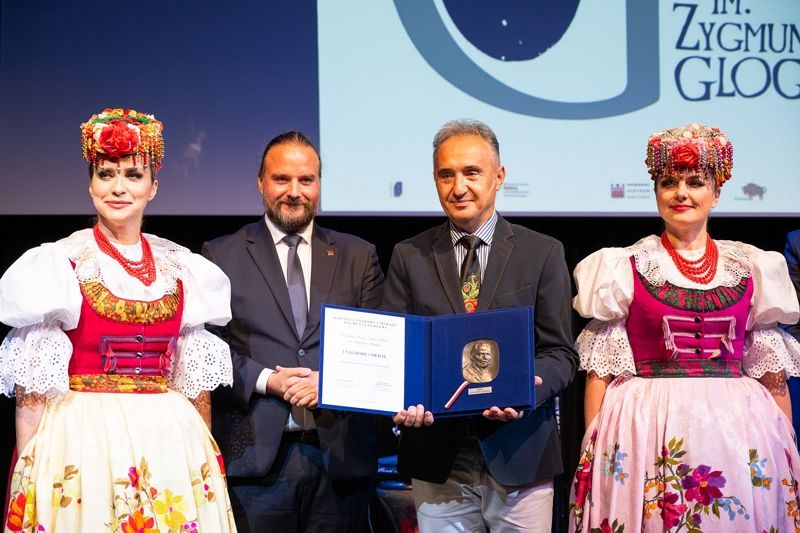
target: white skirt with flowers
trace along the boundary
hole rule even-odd
[[[83,392],[70,391],[59,402],[48,402],[37,433],[21,452],[12,475],[9,506],[4,524],[6,532],[121,532],[125,533],[188,532],[198,533],[235,531],[220,452],[209,431],[194,407],[184,396],[171,390],[165,393],[150,394]]]
[[[800,461],[791,424],[767,390],[753,378],[694,377],[645,378],[618,376],[609,386],[600,411],[585,434],[579,465],[572,484],[569,531],[584,533],[661,532],[701,533],[754,532],[778,533],[800,531],[800,496],[798,492]]]

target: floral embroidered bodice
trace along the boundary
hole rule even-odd
[[[84,297],[78,327],[66,333],[73,345],[73,352],[69,365],[69,375],[100,374],[165,375],[170,367],[170,360],[174,353],[179,332],[183,303],[182,283],[178,281],[176,294],[168,293],[154,301],[139,301],[120,298],[95,281],[89,291],[84,283],[81,288]]]

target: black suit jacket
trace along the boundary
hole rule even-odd
[[[494,479],[506,485],[524,485],[559,474],[563,471],[552,399],[574,378],[578,359],[573,347],[571,327],[571,285],[561,243],[554,239],[498,218],[478,302],[478,311],[515,306],[534,306],[536,374],[544,381],[537,389],[537,408],[524,414],[521,419],[507,422],[490,421],[480,416],[472,417],[486,463]],[[441,226],[422,233],[395,246],[388,273],[383,308],[392,311],[430,316],[465,312],[459,284],[459,275],[447,222]],[[431,426],[418,429],[403,428],[399,449],[398,468],[402,474],[439,484],[447,480],[468,428],[468,418],[438,419]]]
[[[796,230],[788,233],[784,253],[786,259],[790,277],[795,289],[799,301],[800,299],[800,230]],[[788,326],[786,326],[786,330],[800,342],[800,323]]]
[[[325,303],[368,308],[377,308],[381,301],[384,279],[374,246],[353,236],[336,232],[314,225],[311,241],[312,259],[309,314],[305,331],[298,339],[294,329],[294,321],[287,287],[274,244],[263,218],[233,233],[203,244],[203,255],[218,265],[231,280],[231,303],[233,318],[226,328],[216,331],[230,344],[233,363],[234,383],[232,388],[219,387],[213,397],[213,431],[223,453],[229,475],[245,477],[264,476],[272,466],[290,410],[289,403],[275,396],[257,394],[254,389],[258,378],[264,368],[303,366],[317,371],[319,364],[320,328],[320,304]],[[326,468],[331,478],[349,478],[375,475],[377,457],[374,418],[370,416],[317,409],[314,414]]]

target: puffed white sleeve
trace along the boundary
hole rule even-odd
[[[45,394],[64,393],[69,389],[68,367],[72,352],[72,345],[64,330],[74,329],[79,322],[82,299],[79,285],[68,257],[58,244],[46,244],[26,252],[7,270],[0,280],[0,321],[13,327],[0,346],[0,393],[10,396],[15,394],[15,384],[24,387],[26,391]]]
[[[184,271],[181,278],[184,291],[184,306],[181,330],[176,352],[173,356],[170,377],[170,387],[193,399],[202,391],[210,391],[221,385],[232,385],[233,379],[230,349],[227,343],[205,329],[205,323],[221,326],[225,325],[231,320],[230,299],[230,283],[226,275],[215,265],[200,255],[187,252],[181,259]]]
[[[573,302],[573,306],[582,316],[593,319],[581,333],[576,342],[580,360],[581,369],[594,372],[601,377],[610,375],[635,374],[635,364],[625,325],[628,309],[633,296],[633,277],[629,251],[622,248],[604,248],[592,254],[579,263],[574,272],[578,293]]]
[[[604,248],[588,256],[579,263],[575,269],[574,276],[578,292],[573,301],[573,307],[583,317],[607,321],[626,317],[630,303],[633,297],[633,275],[630,260],[630,252],[623,248]]]
[[[800,320],[800,309],[794,288],[789,277],[788,270],[784,257],[776,252],[764,251],[759,250],[753,259],[753,273],[754,293],[747,326],[748,331],[743,362],[746,373],[753,378],[759,378],[768,372],[783,372],[792,376],[800,376],[800,345],[797,340],[777,326],[778,323],[791,324]]]

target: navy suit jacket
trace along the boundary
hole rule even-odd
[[[524,414],[521,419],[507,422],[492,421],[479,416],[472,417],[485,461],[493,477],[505,485],[523,485],[560,474],[563,470],[552,399],[573,379],[579,359],[574,351],[571,325],[571,282],[564,258],[563,246],[557,240],[509,222],[499,216],[478,299],[478,311],[515,306],[534,306],[536,374],[544,381],[536,390],[537,408]],[[441,226],[422,233],[395,246],[388,273],[383,308],[390,311],[430,316],[465,312],[459,284],[459,275],[447,222]],[[463,418],[437,419],[431,426],[418,429],[403,428],[399,446],[398,469],[406,476],[442,484],[449,475],[468,428],[468,418]]]
[[[304,366],[316,371],[319,367],[320,327],[320,304],[325,303],[368,308],[377,308],[381,301],[384,277],[373,245],[356,237],[314,225],[311,241],[312,262],[309,299],[310,305],[306,328],[299,339],[294,330],[294,320],[285,279],[272,238],[263,218],[231,234],[203,244],[203,255],[218,265],[230,279],[232,319],[228,326],[215,331],[230,344],[233,363],[234,383],[232,388],[220,387],[214,393],[212,414],[214,435],[220,445],[229,475],[243,477],[264,476],[272,466],[290,410],[289,403],[273,395],[262,395],[255,392],[256,381],[265,368]],[[330,476],[336,479],[370,476],[376,472],[377,457],[375,419],[367,415],[316,409],[314,413],[325,465]]]

